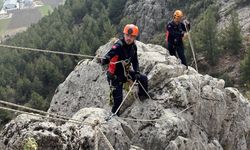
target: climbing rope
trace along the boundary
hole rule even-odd
[[[137,122],[155,122],[164,120],[167,118],[155,119],[151,119],[153,120],[147,119],[138,119],[128,118],[118,117],[124,120],[132,121]],[[172,116],[168,116],[171,117],[177,117],[181,114],[185,112],[189,109],[193,107],[195,104],[192,105],[188,107],[176,114]]]
[[[199,73],[197,63],[195,54],[193,44],[190,33],[187,28],[187,25],[184,23],[186,31],[187,31],[188,37],[188,38],[192,52],[194,60],[197,73]],[[201,83],[200,82],[202,81],[198,80],[198,88],[197,86],[198,90],[197,88],[198,91],[199,99],[203,98],[201,96]],[[204,3],[204,9],[205,7],[205,1]],[[194,125],[199,126],[197,124]]]
[[[57,54],[66,55],[73,56],[82,57],[94,59],[95,58],[99,58],[103,59],[103,57],[94,56],[88,55],[79,54],[64,52],[55,51],[47,50],[32,48],[23,47],[15,46],[0,44],[0,47],[8,48],[13,49],[23,50],[30,51],[38,52],[49,53]]]
[[[98,150],[99,139],[98,134],[98,130],[96,125],[95,130],[95,150]]]
[[[151,101],[152,99],[152,98],[149,94],[145,89],[144,87],[138,79],[138,82],[144,91],[150,99]]]
[[[97,127],[98,130],[101,134],[102,135],[105,142],[108,146],[110,150],[115,150],[112,145],[109,141],[105,135],[99,127]]]
[[[93,130],[94,128],[95,136],[94,134],[95,140],[94,139],[95,144],[95,148],[93,149],[98,150],[98,148],[99,144],[98,146],[99,142],[98,129],[96,128],[98,128],[100,124],[99,120],[95,120],[93,125],[92,128]]]
[[[115,112],[116,113],[113,113],[107,117],[105,117],[105,120],[108,121],[114,116],[117,115],[118,112],[125,101],[130,93],[134,87],[137,81],[138,80],[135,80],[129,90],[121,103]]]
[[[3,104],[16,107],[19,108],[29,110],[37,113],[41,113],[41,114],[53,116],[54,117],[50,117],[53,118],[58,117],[63,119],[64,120],[68,120],[76,122],[80,122],[81,124],[81,121],[77,120],[64,116],[56,114],[50,113],[36,109],[35,109],[28,107],[20,105],[19,105],[12,103],[1,100],[0,99],[0,104]]]
[[[91,123],[84,123],[79,121],[67,120],[61,118],[57,118],[46,116],[45,116],[38,114],[31,113],[23,111],[10,108],[0,106],[0,109],[5,110],[6,110],[19,113],[25,114],[37,117],[45,118],[49,119],[56,120],[64,122],[69,122],[77,124],[91,125]],[[43,119],[38,119],[41,120]]]
[[[115,113],[116,114],[117,114],[123,104],[132,90],[134,87],[137,81],[138,80],[135,80],[129,90],[125,97],[120,105],[117,109]]]
[[[195,64],[196,70],[198,73],[198,68],[195,54],[193,44],[190,33],[187,27],[186,23],[184,23],[185,27],[188,37],[188,38],[190,45],[191,49]]]

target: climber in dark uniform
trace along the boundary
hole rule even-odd
[[[139,90],[138,95],[140,99],[140,100],[144,100],[147,96],[147,94],[144,90],[148,91],[148,79],[146,75],[140,73],[139,70],[139,66],[137,52],[137,47],[135,43],[135,40],[139,33],[139,30],[137,26],[133,24],[127,24],[124,29],[124,31],[123,29],[124,37],[116,42],[112,47],[110,51],[105,55],[104,59],[101,59],[101,61],[102,65],[109,64],[108,70],[107,73],[107,79],[114,89],[112,92],[113,100],[114,98],[114,103],[112,109],[112,113],[116,113],[117,110],[121,103],[123,99],[123,83],[128,82],[126,81],[131,80],[133,81],[137,80],[141,83],[143,87],[139,84]],[[119,111],[118,111],[116,115],[120,116]],[[132,63],[133,70],[130,70],[131,66]]]
[[[184,53],[184,49],[183,40],[182,40],[186,34],[184,33],[188,31],[186,30],[190,30],[190,23],[186,20],[182,21],[183,14],[181,10],[176,10],[173,15],[173,20],[167,23],[166,28],[166,42],[167,48],[169,51],[170,55],[174,56],[178,56],[176,55],[176,51],[178,55],[181,60],[181,63],[187,67],[188,68],[185,55]]]

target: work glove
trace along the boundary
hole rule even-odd
[[[135,76],[135,80],[139,80],[140,78],[140,73],[138,72],[136,72]]]
[[[105,58],[103,58],[97,57],[96,59],[97,63],[102,64],[100,65],[105,65],[109,63],[109,60]]]
[[[183,23],[187,25],[190,24],[188,20],[186,19],[182,21],[184,22]]]

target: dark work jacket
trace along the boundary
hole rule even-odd
[[[176,46],[184,45],[183,44],[183,43],[182,39],[186,30],[185,26],[183,22],[178,23],[180,24],[175,24],[175,22],[173,21],[171,21],[167,23],[166,30],[166,40],[167,42]],[[189,31],[190,27],[190,24],[187,24],[187,28]]]
[[[105,58],[103,62],[104,64],[108,64],[109,62],[108,74],[114,75],[115,76],[120,80],[125,82],[127,80],[125,68],[124,67],[120,61],[125,61],[133,66],[133,70],[136,72],[139,72],[139,66],[137,52],[137,47],[134,43],[128,46],[124,40],[125,39],[121,39],[116,42],[105,56]],[[129,66],[128,66],[126,67],[131,67]],[[115,63],[117,64],[114,64]]]

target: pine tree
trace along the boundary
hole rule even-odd
[[[201,19],[200,23],[197,26],[194,35],[194,42],[195,46],[198,50],[199,51],[204,52],[210,64],[214,65],[216,63],[218,56],[219,51],[218,44],[217,31],[216,24],[217,26],[216,19],[216,7],[209,7],[207,11],[206,11]]]
[[[250,86],[250,46],[247,51],[246,55],[244,59],[241,63],[241,73],[242,75],[241,74],[242,80],[243,82],[248,84],[249,88]]]
[[[109,16],[110,20],[111,18],[112,23],[117,24],[118,24],[122,16],[122,12],[124,8],[127,1],[125,0],[108,0]]]
[[[44,100],[42,96],[41,96],[37,93],[36,92],[32,92],[30,101],[26,104],[26,106],[31,107],[36,109],[40,109],[45,110],[48,108],[48,103]]]
[[[106,20],[103,24],[103,31],[104,31],[101,38],[102,43],[105,43],[106,42],[116,35],[116,29],[111,23],[109,20]]]
[[[228,26],[222,31],[221,36],[221,45],[223,45],[224,50],[225,50],[234,54],[238,54],[240,50],[243,46],[242,42],[241,29],[239,23],[238,15],[237,13],[233,11],[231,14],[230,18],[230,22]]]

